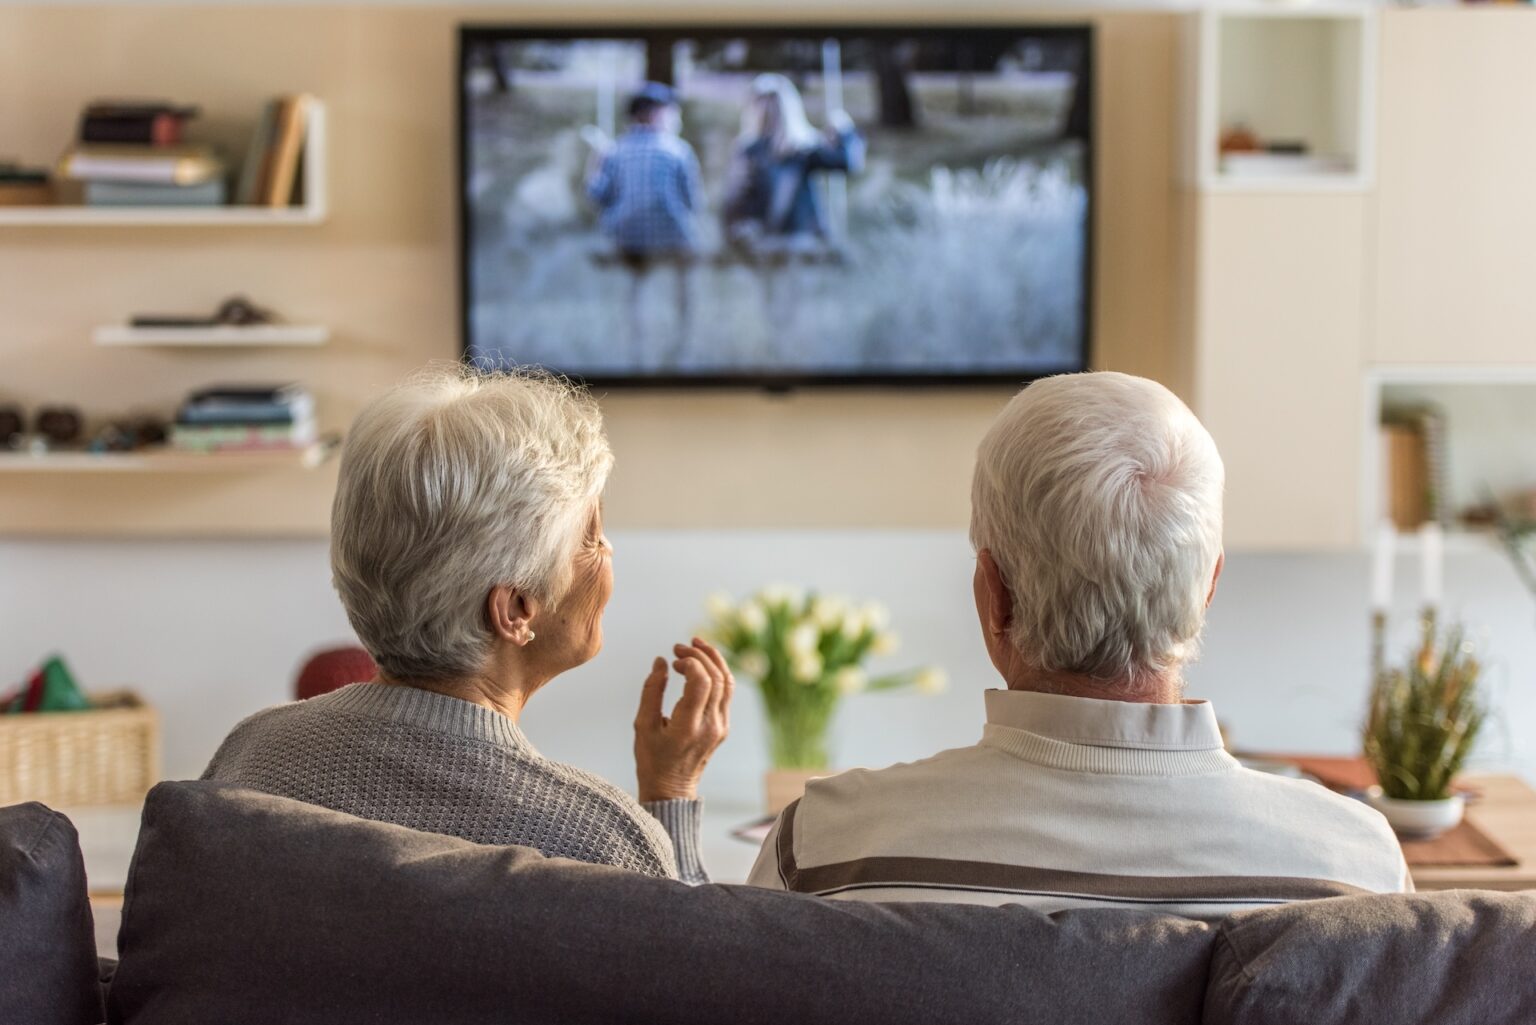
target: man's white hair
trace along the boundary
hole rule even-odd
[[[491,635],[485,609],[490,590],[497,585],[512,586],[553,607],[571,585],[573,562],[611,468],[612,458],[597,405],[583,392],[563,380],[529,370],[491,377],[458,367],[426,371],[369,403],[358,415],[347,438],[332,515],[331,559],[334,584],[354,630],[383,672],[396,679],[448,680],[481,670],[490,650]]]
[[[1031,384],[1011,400],[980,444],[973,482],[971,539],[976,550],[989,549],[1014,600],[1011,640],[1028,665],[1047,672],[1071,673],[1123,684],[1129,693],[1143,689],[1197,654],[1208,593],[1221,548],[1224,469],[1212,437],[1182,401],[1156,382],[1119,373],[1101,372],[1054,377]]]

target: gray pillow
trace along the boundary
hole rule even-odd
[[[486,846],[363,820],[287,800],[208,782],[161,784],[149,796],[124,908],[118,971],[109,993],[110,1020],[127,1024],[372,1022],[537,1023],[880,1023],[1197,1023],[1213,931],[1207,924],[1140,912],[1097,909],[1049,916],[1019,907],[838,902],[738,886],[689,886],[613,869],[545,858],[528,848]]]
[[[1222,924],[1213,959],[1205,1012],[1207,1025],[1355,1025],[1378,1022],[1393,1025],[1526,1025],[1536,1022],[1536,896],[1482,891],[1446,892],[1339,898],[1233,915]]]
[[[93,1025],[103,1020],[93,922],[77,833],[69,819],[36,802],[0,808],[0,1022],[34,1025]]]

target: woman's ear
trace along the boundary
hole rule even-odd
[[[983,549],[977,553],[977,561],[981,595],[984,605],[981,611],[984,626],[989,633],[998,636],[1007,636],[1012,623],[1013,613],[1013,598],[989,549]]]
[[[524,647],[536,637],[531,624],[539,611],[539,603],[516,588],[498,584],[489,592],[486,605],[487,619],[493,633],[499,639]]]

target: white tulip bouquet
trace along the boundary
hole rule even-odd
[[[737,603],[724,593],[711,596],[707,604],[711,622],[704,633],[720,647],[735,672],[756,682],[762,695],[769,726],[771,756],[775,769],[824,769],[828,767],[827,733],[840,699],[847,694],[896,690],[910,686],[926,693],[938,693],[947,686],[943,671],[931,667],[870,676],[864,664],[872,656],[892,654],[900,641],[889,628],[889,610],[877,603],[855,604],[835,596],[824,596],[783,585],[770,586]]]

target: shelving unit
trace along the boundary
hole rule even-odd
[[[329,340],[329,328],[318,325],[267,324],[247,326],[179,327],[146,328],[121,325],[109,325],[96,328],[92,335],[95,345],[123,347],[242,347],[321,346]]]
[[[1366,4],[1324,3],[1291,6],[1243,4],[1206,8],[1191,17],[1192,75],[1189,84],[1194,119],[1186,143],[1186,175],[1202,190],[1216,192],[1363,191],[1372,184],[1377,36],[1377,14]],[[1288,141],[1305,145],[1307,158],[1259,156],[1253,169],[1242,174],[1224,162],[1218,150],[1223,131],[1240,123],[1268,142]]]
[[[242,473],[286,469],[312,470],[324,463],[340,446],[339,436],[331,436],[306,447],[288,450],[206,453],[165,449],[126,453],[57,452],[38,455],[23,453],[0,454],[0,473]]]
[[[1446,487],[1449,506],[1454,512],[1481,500],[1485,488],[1501,498],[1515,491],[1536,489],[1536,451],[1528,441],[1536,432],[1536,365],[1491,365],[1379,366],[1366,371],[1362,405],[1362,474],[1360,530],[1362,539],[1369,539],[1384,514],[1382,507],[1383,475],[1379,430],[1384,410],[1433,404],[1445,416]],[[1446,550],[1470,550],[1496,544],[1491,530],[1452,524],[1446,535]],[[1413,532],[1402,532],[1398,539],[1410,550],[1418,542]]]
[[[285,207],[230,206],[216,207],[101,207],[74,205],[0,207],[0,227],[241,227],[311,225],[322,223],[328,215],[328,199],[326,179],[326,111],[323,103],[315,100],[309,110],[301,169],[303,204]]]

